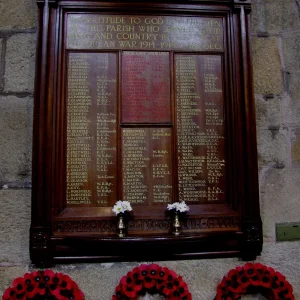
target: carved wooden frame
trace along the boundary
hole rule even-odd
[[[262,251],[262,227],[259,208],[258,178],[255,121],[255,112],[253,95],[251,53],[249,34],[251,5],[249,0],[148,1],[126,1],[121,3],[116,1],[44,0],[36,0],[39,8],[35,92],[34,126],[33,147],[33,162],[32,219],[30,231],[30,252],[32,262],[36,264],[50,264],[54,262],[85,261],[150,260],[240,256],[247,259],[253,258]],[[227,187],[232,198],[223,208],[221,212],[212,205],[208,207],[205,214],[199,211],[185,221],[183,227],[185,234],[180,236],[164,235],[137,235],[119,238],[115,235],[116,221],[113,217],[99,218],[84,214],[80,217],[67,213],[61,218],[61,213],[67,210],[60,199],[64,191],[60,183],[62,179],[63,153],[58,135],[63,121],[60,117],[60,87],[59,82],[63,79],[58,75],[61,62],[61,52],[63,17],[64,10],[79,11],[83,9],[90,11],[101,8],[108,11],[123,10],[127,12],[132,9],[136,11],[192,14],[197,13],[222,16],[226,19],[228,44],[227,55],[228,82],[231,92],[226,108],[232,117],[227,122],[228,141],[230,149],[228,156],[228,176],[234,180],[228,180]],[[160,220],[149,217],[145,219],[129,220],[129,232],[140,232],[144,230],[169,229],[171,224],[169,219]]]

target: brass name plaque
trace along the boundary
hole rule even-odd
[[[94,49],[153,50],[209,51],[224,51],[223,38],[223,27],[222,18],[192,17],[154,16],[131,16],[88,14],[68,14],[67,25],[67,49]]]

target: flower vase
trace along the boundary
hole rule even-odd
[[[126,224],[124,216],[124,214],[121,214],[121,213],[117,215],[118,220],[117,222],[118,236],[121,237],[125,237],[127,235],[126,228]]]
[[[178,212],[174,212],[173,227],[173,234],[177,236],[178,235],[180,235],[181,231],[181,223],[180,219],[179,214]]]

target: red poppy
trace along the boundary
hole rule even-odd
[[[13,282],[13,287],[15,290],[16,294],[20,295],[21,294],[25,293],[27,285],[26,285],[24,277],[18,277],[20,278],[16,278]]]
[[[254,264],[250,263],[248,263],[243,266],[245,267],[243,267],[248,278],[249,277],[253,277],[257,275],[256,268],[255,270]]]
[[[143,281],[138,279],[134,282],[134,287],[133,285],[134,290],[138,292],[142,290],[143,288]]]
[[[59,284],[61,288],[68,290],[70,290],[72,287],[72,282],[71,278],[67,275],[63,274],[61,281],[61,283]]]
[[[284,295],[284,299],[294,299],[293,290],[292,286],[291,285],[288,281],[285,281],[283,286],[280,286],[279,290],[281,291],[278,292],[278,296],[283,297]]]
[[[178,275],[172,270],[168,270],[169,272],[168,271],[167,281],[171,281],[178,277]]]
[[[261,273],[266,271],[267,270],[267,266],[264,265],[259,263],[255,263],[254,266],[255,270]]]
[[[51,270],[47,270],[43,271],[43,280],[46,282],[50,282],[52,278],[53,279],[55,275],[55,273]]]
[[[149,272],[149,266],[144,264],[142,264],[141,266],[140,264],[140,268],[139,266],[141,277],[143,278],[147,276]]]
[[[25,275],[24,273],[24,278],[26,286],[27,285],[35,285],[35,282],[32,274],[30,273],[26,273]]]
[[[57,289],[53,291],[52,294],[57,300],[66,300],[66,297],[60,293],[63,292],[59,289]]]
[[[227,278],[228,278],[233,281],[236,281],[239,275],[240,270],[235,269],[231,269],[233,270],[230,270],[227,276]]]
[[[143,286],[147,289],[151,289],[155,287],[156,283],[155,279],[152,278],[148,276],[146,276],[143,282]]]
[[[15,295],[11,297],[10,300],[26,300],[27,299],[26,294],[26,293],[19,294],[17,293],[15,294],[13,294]]]
[[[32,272],[32,278],[34,282],[38,283],[42,281],[43,279],[43,275],[41,271],[34,271],[36,272]]]
[[[162,293],[166,296],[168,296],[172,294],[176,289],[176,287],[172,281],[168,281],[170,282],[165,283],[162,288]]]
[[[188,285],[184,282],[180,282],[178,287],[177,285],[176,293],[177,292],[178,292],[180,296],[180,297],[184,297],[184,296],[188,295],[189,291],[188,289]]]
[[[150,265],[149,266],[149,275],[147,275],[151,278],[158,279],[160,277],[159,273],[162,268],[158,265],[156,264],[152,264]]]
[[[13,297],[15,294],[15,289],[10,287],[6,289],[2,297],[2,300],[10,300],[12,296]]]
[[[122,293],[127,296],[127,297],[132,298],[137,296],[137,292],[130,286],[126,285],[122,285]]]
[[[264,287],[265,288],[270,289],[271,287],[272,282],[272,278],[270,274],[266,273],[264,273],[260,282],[260,286]]]
[[[129,271],[128,276],[123,276],[120,282],[121,286],[126,286],[131,287],[134,291],[138,292],[138,291],[142,290],[143,286],[143,281],[138,279],[135,280],[133,276],[132,278],[132,272],[130,272]]]
[[[132,283],[133,281],[130,277],[126,276],[123,276],[120,281],[121,284],[123,285],[127,285]]]
[[[228,286],[227,290],[235,294],[242,294],[246,292],[246,287],[238,282],[239,281],[234,281],[236,282],[230,282],[232,283]]]
[[[37,290],[36,290],[34,285],[32,284],[28,284],[26,289],[26,293],[29,299],[30,298],[34,298],[32,297],[36,296],[37,292]]]
[[[55,273],[53,277],[52,276],[48,282],[49,287],[51,284],[60,285],[62,283],[64,276],[64,274],[60,273]]]
[[[141,272],[139,267],[135,267],[130,273],[132,273],[132,277],[135,279],[139,279],[142,280]]]

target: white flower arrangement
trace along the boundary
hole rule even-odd
[[[182,201],[180,202],[175,202],[171,204],[168,204],[167,208],[169,211],[172,210],[177,212],[184,213],[188,211],[189,211],[189,207],[188,206],[185,202],[186,201]]]
[[[120,200],[116,202],[112,210],[116,215],[121,214],[119,213],[124,213],[132,211],[132,209],[131,205],[129,201],[122,201]]]

